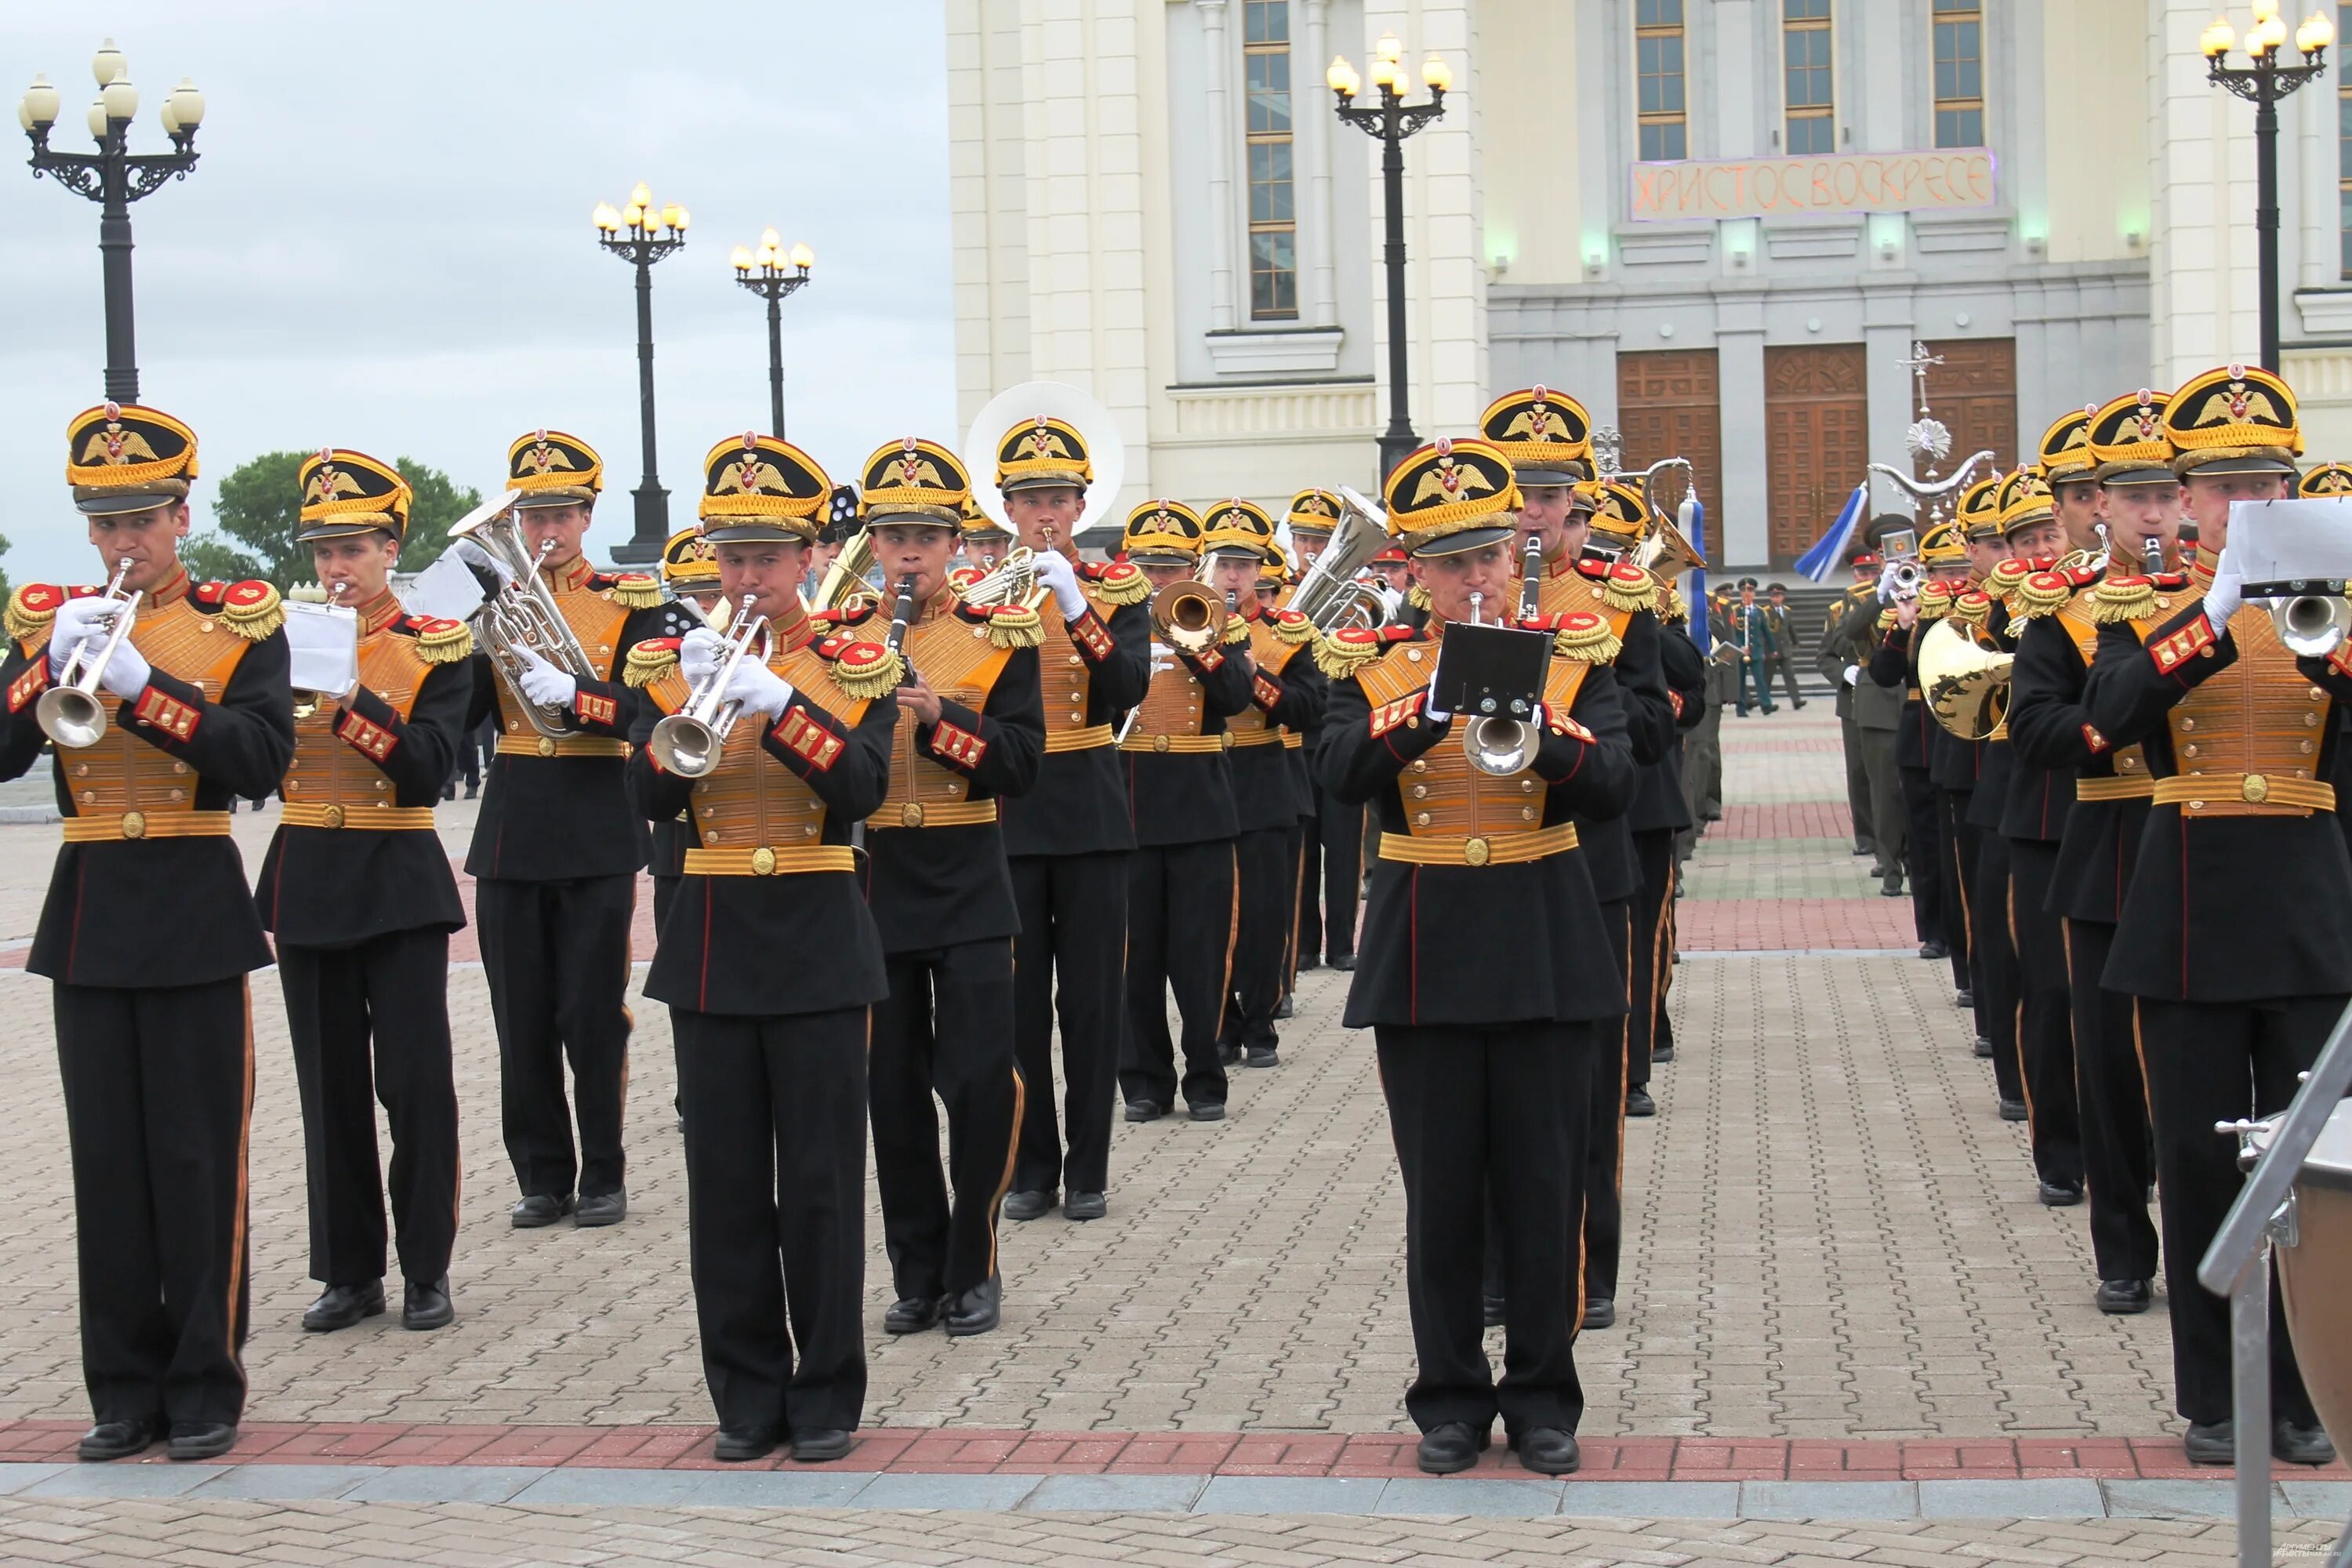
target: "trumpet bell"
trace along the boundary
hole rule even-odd
[[[712,725],[690,714],[682,712],[666,716],[655,724],[646,746],[651,755],[667,771],[682,777],[698,779],[706,776],[715,768],[724,747],[724,738]]]
[[[1967,741],[1981,741],[1991,737],[2005,717],[2014,655],[1986,646],[1962,630],[1961,623],[1946,619],[1937,621],[1922,640],[1917,662],[1922,693],[1937,722],[1953,734]]]
[[[71,749],[84,749],[102,739],[110,725],[106,705],[93,694],[78,687],[53,687],[38,698],[36,712],[39,726],[58,746]]]
[[[1189,579],[1168,584],[1154,595],[1151,612],[1155,630],[1163,642],[1183,653],[1197,656],[1217,646],[1224,633],[1228,613],[1224,603],[1200,581]]]
[[[1534,724],[1507,718],[1485,716],[1472,719],[1465,728],[1464,745],[1466,759],[1475,769],[1490,776],[1506,777],[1523,772],[1532,763],[1541,738]]]
[[[2326,658],[2336,652],[2352,628],[2352,604],[2342,595],[2305,595],[2271,602],[2269,608],[2280,642],[2299,658]]]

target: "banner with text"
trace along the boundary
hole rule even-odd
[[[1956,149],[1823,157],[1767,158],[1633,164],[1630,219],[1636,221],[1709,220],[1827,213],[1930,211],[1986,207],[1995,203],[1995,163],[1990,149]]]

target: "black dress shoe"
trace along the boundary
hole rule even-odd
[[[1270,1068],[1278,1065],[1278,1047],[1275,1046],[1252,1046],[1246,1049],[1244,1065],[1251,1068]]]
[[[455,784],[445,784],[441,793],[441,798],[446,801],[452,801],[457,799]]]
[[[1166,1110],[1160,1102],[1148,1099],[1129,1099],[1124,1103],[1124,1120],[1130,1123],[1146,1123],[1157,1121],[1166,1114]]]
[[[1955,999],[1955,1006],[1961,1008],[1974,1008],[1975,1003],[1972,989],[1967,986],[1956,987]]]
[[[2102,1280],[2095,1295],[2096,1305],[2102,1312],[2111,1315],[2132,1315],[2147,1312],[2152,1305],[2151,1281],[2138,1279]]]
[[[885,1311],[884,1327],[886,1333],[902,1335],[924,1331],[937,1325],[940,1320],[945,1304],[944,1297],[901,1298]]]
[[[1491,1430],[1474,1430],[1468,1423],[1448,1422],[1430,1429],[1419,1441],[1416,1457],[1419,1468],[1425,1473],[1438,1475],[1455,1473],[1473,1468],[1479,1453],[1490,1447]]]
[[[780,1439],[777,1428],[766,1426],[720,1427],[714,1447],[714,1458],[728,1462],[748,1462],[764,1458],[773,1450]]]
[[[2042,1180],[2038,1183],[2038,1194],[2040,1201],[2044,1206],[2055,1207],[2071,1206],[2081,1204],[2084,1197],[2084,1186],[2079,1183],[2068,1183]]]
[[[1297,965],[1297,972],[1302,973],[1311,972],[1323,967],[1323,962],[1319,955],[1312,952],[1301,954]]]
[[[1599,1330],[1612,1327],[1616,1320],[1613,1299],[1605,1297],[1588,1297],[1584,1306],[1580,1326],[1584,1330]]]
[[[1657,1110],[1654,1099],[1643,1088],[1633,1088],[1628,1090],[1625,1102],[1625,1115],[1633,1118],[1647,1118],[1656,1116]]]
[[[469,783],[466,787],[464,793],[464,798],[469,800],[476,799],[479,789],[477,784]]]
[[[1976,1037],[1972,1044],[1972,1055],[1979,1059],[1991,1059],[1994,1054],[1994,1046],[1989,1037],[1980,1035]]]
[[[1187,1112],[1190,1120],[1198,1122],[1220,1121],[1225,1119],[1228,1110],[1223,1102],[1188,1102]]]
[[[1003,1212],[1005,1217],[1018,1221],[1030,1221],[1042,1217],[1052,1210],[1055,1202],[1055,1192],[1048,1189],[1019,1191],[1010,1194],[1003,1202]]]
[[[1244,1055],[1243,1048],[1238,1043],[1229,1043],[1220,1042],[1217,1048],[1220,1066],[1231,1067],[1240,1064]]]
[[[226,1454],[236,1443],[238,1433],[235,1424],[196,1423],[173,1423],[171,1427],[167,1451],[170,1458],[175,1461],[190,1461],[215,1458]]]
[[[1853,856],[1856,858],[1871,857],[1874,855],[1874,849],[1869,847],[1857,845],[1852,851]]]
[[[1896,899],[1906,896],[1903,877],[1898,873],[1888,873],[1882,877],[1880,891],[1883,897]]]
[[[77,1445],[77,1458],[88,1462],[106,1462],[139,1455],[163,1435],[164,1428],[159,1418],[137,1421],[107,1421],[97,1423],[85,1433]]]
[[[625,1190],[616,1189],[608,1193],[583,1196],[578,1200],[575,1225],[583,1228],[607,1226],[616,1224],[626,1216],[627,1202]]]
[[[1069,1194],[1063,1206],[1066,1219],[1081,1222],[1102,1218],[1107,1213],[1105,1194],[1099,1192]]]
[[[450,1295],[446,1274],[435,1283],[425,1284],[411,1280],[404,1281],[402,1325],[404,1330],[425,1331],[446,1327],[454,1319],[454,1307]]]
[[[791,1439],[790,1455],[793,1461],[803,1463],[819,1463],[841,1459],[848,1455],[853,1446],[853,1434],[845,1429],[811,1429],[794,1432]]]
[[[1295,1017],[1295,999],[1293,995],[1286,994],[1278,1002],[1271,1016],[1275,1021],[1286,1021]]]
[[[2336,1450],[2324,1428],[2316,1425],[2302,1425],[2287,1419],[2280,1419],[2273,1425],[2272,1450],[2274,1458],[2290,1463],[2315,1466],[2329,1465],[2336,1457]]]
[[[1507,1318],[1507,1298],[1497,1295],[1486,1294],[1482,1297],[1482,1325],[1486,1328],[1504,1327]]]
[[[1573,1473],[1580,1468],[1580,1457],[1575,1436],[1561,1428],[1542,1427],[1532,1429],[1511,1439],[1511,1446],[1517,1452],[1523,1467],[1537,1473],[1557,1476]]]
[[[569,1195],[542,1194],[527,1195],[510,1207],[510,1223],[514,1228],[538,1228],[551,1225],[573,1209],[574,1200]]]
[[[383,1283],[380,1279],[360,1284],[331,1286],[304,1312],[301,1321],[305,1332],[329,1332],[351,1327],[367,1318],[383,1314],[386,1302]]]
[[[993,1277],[952,1297],[948,1304],[946,1313],[946,1331],[951,1337],[968,1337],[991,1331],[998,1327],[1001,1320],[1001,1278]]]
[[[1670,1044],[1654,1047],[1650,1059],[1654,1065],[1671,1064],[1675,1059],[1675,1047]]]
[[[1341,972],[1351,972],[1356,968],[1357,963],[1356,956],[1352,953],[1331,955],[1328,961],[1332,969]]]
[[[1932,961],[1947,959],[1949,955],[1948,948],[1942,941],[1931,939],[1922,943],[1917,954],[1921,959]]]
[[[2234,1423],[2231,1419],[2208,1423],[2190,1423],[2184,1436],[2184,1448],[2187,1458],[2192,1464],[2210,1466],[2233,1465],[2235,1457]]]
[[[2025,1121],[2029,1120],[2029,1111],[2024,1100],[2003,1098],[1999,1100],[1999,1114],[2000,1119],[2007,1121]]]

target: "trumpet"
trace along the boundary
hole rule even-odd
[[[293,704],[292,709],[293,716],[298,722],[314,717],[326,695],[318,690],[297,688],[292,690]],[[319,602],[330,612],[339,608],[341,596],[348,590],[349,583],[338,580]]]
[[[1491,776],[1507,777],[1522,772],[1532,763],[1542,738],[1534,724],[1499,715],[1484,714],[1472,717],[1465,727],[1463,746],[1466,760],[1474,769]],[[1472,594],[1470,625],[1481,622],[1484,595]],[[1540,540],[1531,537],[1528,543],[1539,552]],[[1540,557],[1533,558],[1537,571],[1540,572]]]
[[[1179,652],[1196,657],[1216,647],[1223,638],[1234,595],[1223,603],[1206,587],[1210,560],[1205,553],[1194,574],[1156,591],[1151,602],[1151,617],[1156,637]]]
[[[764,665],[773,654],[773,638],[768,617],[751,614],[756,596],[746,594],[729,633],[725,651],[711,673],[695,686],[679,710],[656,722],[648,742],[648,752],[664,769],[683,777],[699,779],[709,774],[716,766],[740,712],[740,703],[722,697],[737,668],[757,642],[759,661]]]
[[[122,558],[102,597],[110,607],[111,625],[100,649],[91,658],[88,640],[77,647],[60,672],[58,683],[39,697],[35,712],[40,728],[59,748],[80,749],[93,745],[105,735],[110,724],[108,704],[97,696],[103,669],[132,626],[141,592],[122,590],[131,561]]]

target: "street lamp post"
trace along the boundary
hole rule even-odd
[[[635,492],[634,537],[612,552],[616,563],[638,564],[658,560],[668,535],[667,494],[657,479],[650,275],[652,266],[684,245],[690,215],[675,203],[656,208],[646,184],[635,184],[625,209],[600,202],[593,215],[602,247],[635,266],[641,412],[642,480]]]
[[[1339,117],[1382,143],[1391,399],[1391,422],[1380,440],[1381,479],[1418,445],[1409,417],[1402,142],[1444,114],[1444,97],[1452,85],[1451,68],[1433,55],[1422,68],[1431,96],[1425,104],[1407,104],[1412,81],[1402,63],[1402,46],[1393,34],[1384,34],[1376,47],[1370,79],[1381,93],[1377,105],[1355,106],[1363,81],[1345,57],[1335,58],[1327,73],[1327,85],[1335,92]]]
[[[785,434],[781,331],[781,302],[809,282],[814,256],[806,244],[794,244],[788,253],[782,250],[779,232],[771,226],[763,231],[758,249],[738,245],[730,257],[739,285],[766,300],[772,433],[780,440]]]
[[[110,37],[92,58],[92,71],[100,90],[86,120],[98,151],[87,154],[51,150],[47,141],[61,107],[59,90],[37,74],[19,102],[19,121],[32,143],[32,170],[102,205],[100,229],[107,350],[104,388],[109,401],[135,404],[140,394],[135,346],[130,204],[149,195],[173,178],[184,178],[198,159],[192,144],[205,109],[202,93],[185,78],[163,100],[158,117],[174,149],[169,153],[132,155],[127,150],[128,131],[139,102],[122,54]]]
[[[2333,40],[2333,27],[2323,13],[2315,12],[2297,27],[2293,37],[2304,63],[2282,66],[2278,56],[2287,38],[2286,25],[2278,14],[2277,0],[2252,0],[2253,26],[2243,39],[2252,66],[2232,68],[2225,59],[2238,40],[2227,21],[2218,19],[2201,35],[2200,47],[2209,62],[2209,79],[2256,106],[2260,358],[2263,367],[2275,374],[2279,368],[2278,231],[2280,223],[2276,146],[2278,129],[2276,104],[2324,70],[2326,49]]]

